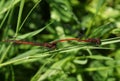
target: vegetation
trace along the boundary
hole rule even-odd
[[[119,81],[120,79],[120,39],[120,0],[0,0],[0,31],[1,35],[0,52],[0,80],[3,81],[89,81]],[[22,40],[38,42],[43,43],[47,43],[66,38],[79,38],[83,40],[90,38],[98,38],[102,41],[100,45],[84,42],[74,41],[74,40],[62,42],[58,42],[56,48],[54,49],[41,46],[23,45],[25,44],[16,45],[11,42],[3,42],[3,40]]]

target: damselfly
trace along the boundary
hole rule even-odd
[[[43,43],[33,42],[20,40],[3,40],[3,42],[11,42],[15,44],[22,44],[27,45],[40,46],[51,48],[55,48],[56,46],[56,44],[54,43]]]

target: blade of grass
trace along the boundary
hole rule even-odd
[[[19,12],[18,17],[16,30],[15,36],[16,38],[18,31],[19,33],[20,22],[21,24],[22,13],[25,1],[26,0],[21,0]]]
[[[101,67],[97,67],[87,68],[83,70],[83,72],[86,71],[93,72],[91,71],[96,71],[107,70],[115,68],[120,68],[120,65],[116,65],[114,66],[109,66],[103,67],[105,66]]]
[[[50,54],[40,53],[42,54],[39,54],[31,56],[27,56],[20,58],[14,58],[10,60],[9,60],[6,62],[0,64],[0,67],[2,67],[12,64],[22,64],[26,62],[30,62],[38,60],[40,60],[40,58],[42,58],[50,56]]]
[[[40,76],[42,71],[46,65],[51,61],[49,60],[43,64],[39,69],[36,74],[32,77],[31,81],[39,81]],[[53,54],[50,58],[51,59],[57,54]]]
[[[23,35],[17,36],[16,38],[20,39],[24,39],[28,37],[32,37],[36,35],[42,31],[51,24],[53,23],[53,21],[51,22],[42,28],[38,30],[28,33],[27,33]]]
[[[10,12],[8,19],[7,24],[5,28],[5,30],[3,36],[4,38],[2,39],[7,39],[8,37],[8,31],[10,30],[11,26],[12,17],[14,9],[14,6]]]
[[[1,64],[7,55],[8,52],[12,45],[12,43],[9,44],[9,45],[2,55],[0,60],[0,64]]]
[[[31,80],[32,81],[42,81],[48,77],[49,76],[51,76],[57,74],[58,73],[57,69],[58,71],[66,62],[72,58],[71,56],[70,56],[66,58],[54,63],[50,68],[51,69],[49,69],[43,74],[41,74],[41,71],[43,68],[39,70],[38,71],[35,75]]]
[[[100,45],[104,45],[116,43],[120,42],[120,37],[116,37],[114,38],[106,39],[102,40],[102,44]]]
[[[12,5],[11,4],[8,6],[2,9],[2,12],[1,10],[0,15],[4,13],[10,9],[19,2],[21,1],[19,0],[13,0]]]
[[[9,14],[10,10],[10,9],[7,11],[7,12],[0,25],[0,29],[1,29],[3,25]],[[10,4],[14,1],[15,0],[11,0],[11,3]],[[13,6],[14,5],[9,5],[11,6],[9,7]]]
[[[9,14],[10,10],[6,13],[6,14],[2,21],[0,25],[0,29],[1,29],[3,25]]]
[[[18,30],[19,31],[20,31],[27,19],[30,15],[32,12],[41,1],[42,0],[38,0],[38,2],[36,2],[36,4],[34,6],[29,12],[23,21]]]
[[[99,60],[114,60],[112,58],[104,56],[97,55],[94,55],[90,56],[84,56],[87,58]]]
[[[90,26],[85,34],[86,34],[87,37],[89,35],[93,25],[94,25],[96,16],[97,16],[100,10],[105,2],[105,0],[98,0],[96,8],[96,12],[92,18],[91,21],[92,21]]]
[[[76,59],[80,59],[87,58],[99,60],[114,60],[111,58],[106,56],[96,55],[92,55],[90,56],[81,56],[76,58]]]

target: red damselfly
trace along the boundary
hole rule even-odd
[[[3,42],[11,42],[15,44],[22,44],[27,45],[40,46],[51,48],[55,48],[56,46],[56,44],[54,43],[43,43],[33,42],[20,40],[3,40]]]
[[[78,38],[69,38],[65,39],[61,39],[54,42],[61,42],[74,40],[80,42],[86,42],[93,43],[99,45],[101,44],[101,40],[97,38],[90,38],[83,40],[82,40]]]

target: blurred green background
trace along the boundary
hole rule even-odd
[[[0,41],[1,39],[0,48],[0,81],[89,81],[120,81],[120,23],[120,0],[0,0]],[[15,40],[23,40],[43,43],[48,42],[46,43],[65,38],[78,38],[82,39],[93,38],[100,38],[102,43],[98,45],[82,43],[74,41],[63,42],[57,43],[56,49],[52,49],[40,46],[22,45],[16,45],[9,43],[2,42],[2,40],[6,40],[10,39]]]

